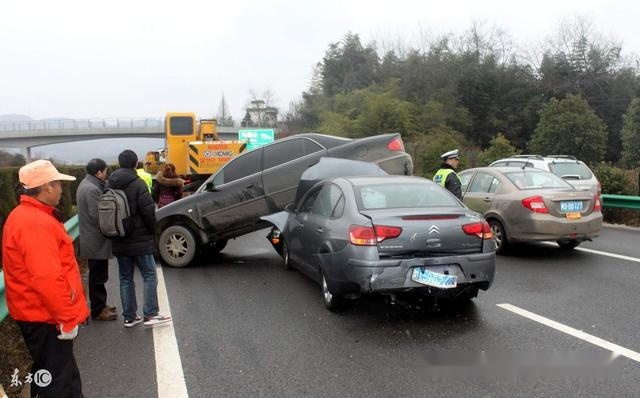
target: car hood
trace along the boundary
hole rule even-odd
[[[370,176],[389,175],[375,163],[344,159],[327,157],[323,157],[313,166],[308,168],[301,176],[295,198],[296,204],[312,186],[319,181],[327,178],[372,175]]]

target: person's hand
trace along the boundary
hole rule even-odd
[[[62,323],[61,325],[60,323],[60,335],[57,336],[58,339],[63,340],[72,340],[77,336],[78,332],[78,325],[75,326],[72,330],[68,332],[64,332]]]

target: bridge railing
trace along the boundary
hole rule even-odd
[[[6,302],[5,291],[4,275],[2,271],[0,271],[0,321],[4,320],[8,315],[8,310]],[[64,224],[68,234],[74,240],[78,238],[79,232],[79,228],[78,217],[79,216],[75,215]]]
[[[82,129],[111,129],[152,128],[160,128],[164,126],[164,118],[104,118],[100,119],[65,119],[24,121],[10,122],[0,122],[0,132],[35,131]]]

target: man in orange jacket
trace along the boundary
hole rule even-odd
[[[31,396],[48,397],[82,397],[80,374],[73,353],[73,339],[77,336],[79,324],[86,320],[89,314],[78,265],[76,259],[73,244],[62,223],[61,214],[56,208],[61,198],[63,180],[72,181],[75,177],[59,173],[50,161],[37,160],[20,168],[19,175],[21,196],[19,205],[9,214],[4,225],[2,243],[2,262],[4,266],[6,298],[10,316],[17,321],[33,360],[32,371],[35,380],[31,385]]]

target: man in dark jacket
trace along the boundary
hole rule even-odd
[[[112,250],[117,259],[119,265],[120,291],[123,308],[124,327],[132,327],[143,321],[137,314],[137,303],[135,293],[134,272],[135,266],[140,270],[143,280],[143,305],[144,325],[150,326],[171,321],[171,317],[159,315],[156,264],[153,255],[154,247],[155,211],[155,204],[145,183],[137,174],[135,168],[137,161],[137,155],[132,150],[124,150],[118,157],[120,168],[110,175],[107,184],[108,188],[120,189],[125,192],[131,212],[131,216],[127,223],[128,229],[125,237],[112,240]]]
[[[105,187],[105,182],[107,178],[107,163],[101,159],[91,159],[86,166],[86,175],[79,185],[76,194],[76,200],[78,208],[79,226],[79,257],[88,259],[89,277],[89,298],[92,318],[96,320],[115,320],[117,316],[114,307],[107,304],[107,293],[105,285],[108,279],[108,262],[111,257],[111,241],[103,236],[98,227],[98,201]]]
[[[459,165],[459,153],[458,148],[440,155],[443,161],[440,168],[434,176],[433,180],[453,193],[458,199],[462,200],[461,181],[455,171]]]

